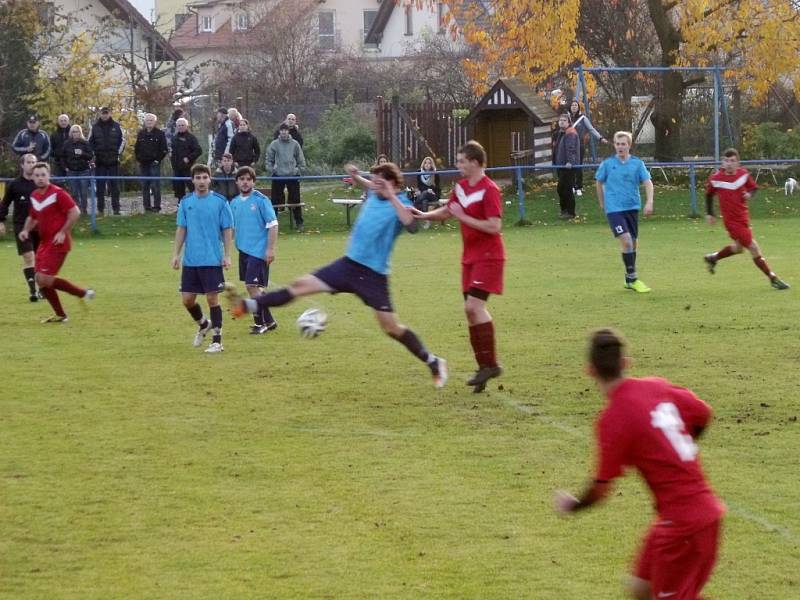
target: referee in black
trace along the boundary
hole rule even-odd
[[[37,161],[36,156],[30,153],[23,155],[20,159],[21,175],[7,184],[4,196],[0,206],[0,237],[6,234],[5,221],[8,215],[9,209],[13,204],[13,230],[18,252],[23,262],[23,273],[29,289],[29,299],[32,303],[39,299],[35,283],[35,251],[39,244],[39,237],[36,231],[31,231],[28,239],[24,242],[19,240],[18,235],[22,230],[29,212],[30,202],[30,195],[36,188],[32,178],[33,168]]]

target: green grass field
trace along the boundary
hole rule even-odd
[[[581,200],[582,223],[558,223],[552,187],[528,196],[528,213],[535,226],[515,229],[515,206],[508,207],[506,294],[490,300],[506,374],[483,395],[473,395],[463,382],[474,368],[459,296],[460,235],[452,225],[401,238],[394,254],[393,295],[399,314],[451,367],[451,382],[436,393],[423,366],[375,327],[372,315],[352,296],[319,296],[276,311],[280,329],[261,338],[247,335],[247,322],[225,320],[223,355],[206,355],[191,346],[194,328],[176,293],[179,275],[168,267],[174,226],[169,216],[101,220],[101,237],[79,234],[63,275],[98,290],[96,302],[85,313],[68,297],[69,325],[40,326],[46,305],[28,303],[12,240],[0,240],[4,371],[0,420],[0,598],[277,598],[412,598],[499,599],[619,598],[632,555],[651,515],[649,494],[633,474],[621,481],[608,504],[569,520],[558,519],[550,508],[554,488],[581,489],[593,465],[592,425],[603,401],[583,371],[584,345],[591,328],[612,324],[628,334],[636,375],[658,374],[690,387],[713,405],[717,417],[701,444],[706,471],[729,508],[721,557],[707,594],[716,599],[790,599],[800,595],[800,523],[797,293],[774,291],[745,255],[725,260],[712,278],[705,270],[700,256],[727,243],[724,229],[686,218],[688,199],[684,190],[657,188],[657,216],[642,223],[639,271],[655,293],[640,296],[624,290],[618,248],[589,196]],[[289,234],[285,218],[272,277],[279,284],[341,255],[346,241],[343,210],[325,202],[329,189],[311,195],[306,235]],[[770,264],[788,282],[800,285],[797,202],[768,189],[757,198],[753,228]],[[330,316],[329,330],[317,340],[302,340],[293,326],[296,316],[309,306],[323,306]]]

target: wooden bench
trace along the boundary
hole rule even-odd
[[[274,208],[276,212],[276,216],[278,216],[279,211],[286,209],[301,208],[305,206],[304,201],[299,203],[293,203],[273,204],[273,208]],[[293,217],[290,210],[286,211],[289,216],[289,223],[290,229],[294,229],[294,222]]]
[[[351,226],[351,210],[355,207],[363,204],[363,200],[360,198],[332,198],[331,202],[337,205],[345,206],[346,216],[346,221],[348,228]],[[445,198],[440,198],[434,203],[429,203],[429,204],[434,204],[438,207],[446,205],[449,199]]]
[[[794,165],[788,164],[770,164],[768,165],[763,165],[758,167],[754,180],[758,183],[758,179],[762,172],[767,173],[771,176],[775,185],[778,186],[779,184],[774,171],[785,172],[790,169]]]

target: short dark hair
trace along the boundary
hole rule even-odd
[[[594,368],[599,378],[606,381],[610,381],[620,377],[623,367],[623,358],[626,344],[623,335],[610,328],[602,328],[593,332],[590,338],[589,351],[589,362]]]
[[[402,187],[404,182],[402,173],[397,165],[391,162],[388,162],[381,165],[376,165],[372,167],[370,172],[394,183],[398,187]]]
[[[41,161],[39,161],[34,165],[33,170],[43,168],[50,172],[50,166],[47,162]]]
[[[723,153],[723,156],[727,158],[732,158],[734,157],[738,159],[740,156],[738,150],[734,148],[730,147],[730,148],[725,149]]]
[[[217,113],[221,113],[226,115],[227,117],[228,109],[224,107],[220,107],[217,109]]]
[[[279,125],[278,130],[281,131],[285,130],[290,131],[291,128],[290,127],[287,123],[284,122]]]
[[[249,175],[251,179],[255,180],[256,176],[255,171],[252,167],[248,166],[243,166],[238,168],[235,174],[235,179],[239,179],[241,177],[245,175]]]
[[[474,140],[470,140],[459,148],[458,153],[463,154],[466,159],[477,161],[480,166],[485,166],[487,161],[486,151],[480,143]]]
[[[191,169],[191,175],[192,179],[197,173],[204,173],[211,177],[211,170],[207,165],[203,164],[194,164]]]
[[[222,156],[223,160],[224,158],[228,158],[233,159],[233,155],[229,152],[225,152]]]

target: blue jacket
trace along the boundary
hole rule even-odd
[[[220,123],[215,136],[213,152],[213,158],[218,161],[221,160],[224,153],[229,152],[230,145],[234,135],[233,125],[230,119],[226,117],[226,119]]]
[[[50,137],[45,132],[40,129],[34,132],[27,128],[19,131],[13,142],[13,151],[20,156],[29,153],[35,154],[38,160],[45,161],[50,157],[51,149]],[[28,150],[31,143],[35,145],[33,151]]]

